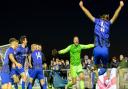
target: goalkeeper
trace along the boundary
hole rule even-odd
[[[55,48],[52,52],[53,55],[57,54],[56,53],[60,54],[64,54],[68,52],[70,52],[70,71],[72,80],[73,81],[69,82],[68,83],[65,87],[65,89],[69,89],[67,88],[72,87],[72,85],[76,84],[77,75],[79,77],[80,81],[80,89],[84,89],[85,88],[84,85],[84,73],[82,67],[80,56],[81,54],[81,50],[84,49],[89,49],[94,47],[94,44],[90,44],[86,45],[79,44],[79,39],[76,35],[73,39],[73,43],[75,43],[68,46],[68,47],[62,50],[58,51],[55,50]]]

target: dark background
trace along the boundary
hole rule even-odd
[[[54,48],[59,49],[57,50],[64,48],[73,42],[72,41],[73,36],[78,35],[80,39],[80,43],[86,44],[91,43],[93,43],[93,36],[94,24],[86,17],[82,11],[79,6],[79,0],[10,0],[8,1],[4,0],[0,2],[0,45],[8,44],[8,40],[10,37],[14,37],[18,38],[22,35],[24,35],[28,36],[29,44],[34,43],[40,43],[42,44],[44,49],[44,53],[46,54],[47,59],[51,59],[51,50]],[[111,26],[111,36],[110,43],[111,41],[110,54],[112,56],[119,56],[119,54],[124,54],[128,57],[128,2],[124,0],[125,4],[118,18],[115,23]],[[104,13],[109,13],[111,18],[119,4],[119,0],[84,0],[84,6],[88,8],[93,15],[93,16],[98,17]],[[85,54],[92,55],[92,50],[87,50],[82,53],[83,56]]]

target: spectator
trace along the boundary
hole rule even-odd
[[[88,60],[89,59],[87,54],[86,56],[85,54],[84,59],[84,60]]]
[[[60,63],[61,63],[60,67],[62,68],[60,69],[65,69],[65,63],[63,59],[61,59]]]
[[[126,61],[123,55],[120,55],[120,56],[119,60],[120,58],[119,68],[127,68],[128,66],[128,64],[127,59]]]
[[[116,57],[113,57],[112,60],[111,64],[111,68],[117,68],[119,64],[119,62],[118,62]]]
[[[127,66],[128,68],[128,63],[126,59],[125,59],[123,55],[120,55],[120,60],[119,67],[117,68],[121,68],[119,70],[119,77],[120,75],[119,80],[120,80],[119,85],[121,87],[123,87],[122,83],[124,79],[124,74],[126,71]]]
[[[66,62],[65,69],[69,69],[70,68],[69,61],[70,60],[66,60]]]
[[[88,64],[87,60],[84,60],[83,64],[82,62],[83,69],[87,69]]]
[[[90,58],[89,60],[88,58],[87,63],[87,67],[90,71],[93,66],[93,64]]]

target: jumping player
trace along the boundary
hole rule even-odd
[[[103,14],[100,18],[96,18],[93,16],[92,15],[88,10],[88,9],[83,6],[83,1],[80,1],[79,6],[80,4],[80,7],[88,18],[93,22],[95,23],[94,36],[95,43],[94,41],[95,47],[93,52],[94,58],[94,62],[96,66],[96,68],[99,67],[99,66],[101,63],[102,62],[104,68],[106,69],[108,63],[109,55],[109,45],[110,47],[109,38],[109,32],[110,28],[109,30],[111,23],[112,25],[118,16],[121,10],[124,5],[123,1],[120,1],[120,5],[119,6],[115,12],[112,18],[113,19],[110,19],[108,14]]]

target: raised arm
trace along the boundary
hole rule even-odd
[[[70,51],[71,45],[66,48],[59,51],[58,50],[58,54],[64,54]]]
[[[94,44],[82,45],[83,44],[80,45],[82,49],[89,49],[94,47]]]
[[[92,15],[89,11],[88,9],[83,6],[83,1],[80,1],[79,5],[82,10],[89,19],[93,22],[95,21],[95,17],[93,16]]]
[[[111,20],[109,21],[112,23],[116,20],[121,10],[124,5],[123,1],[120,1],[120,5],[119,6],[116,10]]]

